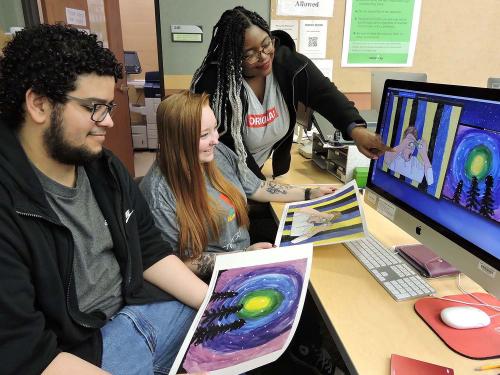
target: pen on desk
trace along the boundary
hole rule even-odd
[[[500,368],[500,363],[496,364],[480,366],[475,368],[476,371],[480,371],[494,369]]]

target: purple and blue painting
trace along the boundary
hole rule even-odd
[[[500,133],[483,129],[460,125],[457,132],[442,193],[444,197],[465,208],[478,214],[500,222]]]
[[[300,299],[304,285],[304,278],[308,259],[300,259],[291,261],[231,269],[220,272],[211,298],[196,329],[181,366],[186,372],[211,371],[236,365],[282,349],[286,343],[297,314]]]

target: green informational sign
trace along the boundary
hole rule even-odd
[[[346,5],[346,12],[342,66],[411,66],[415,47],[421,1],[417,0],[347,0]]]
[[[201,34],[178,33],[177,33],[172,33],[172,42],[200,42],[200,44],[203,40],[202,39],[203,35]]]

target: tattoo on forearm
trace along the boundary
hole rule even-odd
[[[193,265],[195,265],[196,269],[196,273],[201,276],[210,276],[214,268],[215,260],[215,254],[211,253],[203,253],[200,258],[197,259],[193,261]]]
[[[271,194],[286,194],[289,189],[294,188],[290,185],[283,184],[279,184],[269,181],[265,182],[266,187],[266,191]]]

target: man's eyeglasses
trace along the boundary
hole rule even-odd
[[[81,106],[91,112],[91,120],[95,122],[101,122],[105,119],[108,114],[111,116],[116,106],[115,103],[108,104],[104,103],[97,103],[93,102],[88,99],[77,98],[70,95],[66,95],[66,99],[72,100],[76,102]]]
[[[268,37],[264,41],[261,46],[262,47],[258,50],[252,50],[247,52],[243,57],[243,61],[251,65],[257,63],[260,59],[262,53],[268,55],[274,51],[275,38]]]

